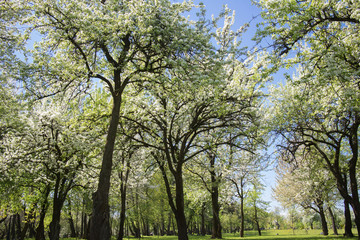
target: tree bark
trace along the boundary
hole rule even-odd
[[[130,162],[128,159],[127,163],[127,167],[126,172],[124,177],[123,172],[121,172],[120,177],[121,181],[120,190],[121,206],[120,215],[120,221],[118,237],[117,239],[119,240],[123,240],[124,234],[124,228],[126,217],[126,201],[127,183],[130,170]],[[123,157],[123,164],[124,166],[124,161],[125,159]]]
[[[354,234],[352,232],[352,223],[350,209],[349,203],[345,198],[344,203],[344,211],[345,223],[345,227],[344,231],[345,231],[344,235],[347,237],[354,237]]]
[[[156,159],[163,176],[164,181],[168,198],[168,201],[173,213],[174,213],[177,225],[178,231],[178,240],[188,240],[187,229],[187,224],[185,214],[184,201],[184,197],[182,171],[182,167],[181,160],[178,160],[176,169],[172,169],[171,172],[175,180],[175,204],[174,199],[171,188],[170,183],[168,178],[162,160],[157,158],[159,157],[154,155],[155,160]],[[168,159],[169,164],[171,160]]]
[[[240,199],[240,215],[241,219],[240,226],[240,237],[244,237],[244,199],[242,196]],[[243,188],[241,186],[241,191],[242,193],[241,193],[243,197]]]
[[[110,216],[109,197],[110,183],[113,161],[113,154],[118,125],[120,117],[121,97],[120,87],[116,87],[113,96],[113,105],[111,118],[106,140],[103,156],[101,169],[99,177],[99,181],[97,191],[93,195],[93,213],[91,219],[89,237],[90,240],[109,240],[111,237]],[[119,70],[115,70],[114,79],[115,84],[120,84],[120,74]]]
[[[49,236],[50,240],[59,240],[60,238],[60,228],[61,228],[60,224],[60,220],[61,214],[62,204],[59,200],[54,198],[53,211],[52,220],[49,226]]]
[[[220,218],[220,207],[218,199],[219,195],[218,182],[214,171],[211,171],[211,180],[212,184],[211,191],[212,207],[213,217],[212,222],[213,220],[212,231],[212,238],[222,239],[222,230]]]
[[[202,204],[201,219],[201,235],[204,236],[206,235],[205,218],[205,209],[206,211],[205,205],[206,207],[205,203]]]
[[[179,166],[177,170],[177,175],[175,176],[176,194],[175,200],[176,204],[176,208],[175,217],[177,223],[178,233],[178,239],[181,240],[188,240],[187,229],[187,224],[185,214],[184,201],[183,182],[182,173],[182,169],[179,169]]]
[[[254,204],[254,214],[255,222],[259,236],[261,236],[261,231],[260,227],[259,222],[257,211],[257,207],[255,201]]]
[[[358,131],[360,123],[360,116],[358,112],[355,112],[355,119],[354,123],[350,129],[349,134],[349,144],[351,149],[352,155],[348,165],[349,166],[349,170],[350,186],[352,196],[350,204],[352,206],[355,217],[355,223],[357,228],[358,236],[359,240],[360,238],[360,209],[359,194],[357,174],[357,163],[359,156],[359,152]]]
[[[69,204],[69,208],[68,212],[69,218],[68,216],[68,221],[70,229],[70,237],[73,238],[77,237],[77,235],[74,222],[72,215],[71,207],[71,203],[70,200],[68,200]]]
[[[48,207],[48,199],[47,201],[48,196],[50,193],[50,186],[46,186],[41,204],[40,211],[39,223],[36,229],[36,231],[35,240],[45,240],[45,235],[44,222],[46,214]]]
[[[335,216],[333,212],[330,207],[328,208],[332,223],[332,227],[333,229],[334,235],[338,235],[338,233],[337,229]]]
[[[320,204],[318,204],[319,213],[321,221],[322,228],[323,234],[323,235],[327,236],[328,234],[328,228],[326,219],[324,210],[323,205],[321,202]]]
[[[60,238],[60,233],[61,225],[60,227],[61,212],[68,193],[70,190],[73,183],[73,179],[68,179],[58,174],[57,179],[54,190],[52,220],[49,226],[49,236],[50,240],[59,240]]]

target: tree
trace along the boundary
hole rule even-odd
[[[90,159],[88,153],[88,147],[92,145],[88,133],[81,128],[81,123],[75,120],[79,112],[64,99],[67,104],[61,104],[55,99],[45,101],[41,101],[34,104],[32,109],[24,113],[23,120],[23,128],[19,131],[13,131],[4,137],[3,145],[6,149],[2,157],[2,162],[7,165],[8,171],[16,175],[12,177],[18,176],[13,180],[9,180],[15,182],[15,186],[36,188],[40,188],[40,192],[43,192],[43,206],[41,210],[41,221],[43,221],[48,207],[47,199],[52,196],[52,219],[49,234],[50,239],[59,239],[61,210],[71,189],[81,183],[81,178],[86,176],[86,172],[81,171]],[[43,233],[43,228],[40,222],[40,227],[38,230],[39,238],[44,239]]]
[[[261,200],[261,194],[264,189],[264,185],[261,183],[259,179],[255,178],[252,182],[252,186],[253,185],[251,190],[249,193],[249,199],[250,205],[253,209],[253,216],[252,218],[254,222],[259,235],[260,237],[261,235],[261,228],[260,221],[263,217],[262,218],[261,213],[265,213],[264,209],[267,207],[268,203]]]
[[[240,200],[240,219],[241,217],[240,226],[240,237],[244,237],[245,225],[245,213],[244,209],[245,205],[245,201],[247,194],[251,187],[251,183],[256,178],[260,171],[264,170],[264,166],[262,156],[251,148],[246,151],[243,150],[231,153],[232,156],[230,156],[231,160],[230,168],[226,178],[232,183],[234,188],[234,192],[236,192],[237,196]],[[247,144],[251,145],[250,143]]]
[[[277,124],[277,129],[287,140],[293,150],[299,149],[300,144],[308,149],[316,149],[322,156],[322,160],[336,179],[339,192],[352,206],[358,231],[360,234],[360,207],[356,174],[358,158],[359,102],[359,64],[358,60],[359,44],[359,37],[357,33],[360,21],[357,12],[359,1],[288,1],[259,1],[258,4],[263,8],[264,28],[258,32],[260,37],[270,36],[274,39],[275,56],[282,56],[282,63],[289,66],[299,63],[298,74],[288,81],[288,86],[282,89],[283,93],[277,96],[276,110],[271,110],[278,113]],[[350,183],[350,193],[348,193],[346,181],[343,175],[345,171]],[[293,58],[290,53],[297,53]],[[275,60],[275,65],[279,62]],[[283,58],[291,56],[287,59]]]
[[[194,162],[197,162],[197,164],[192,164],[192,166],[187,166],[187,170],[196,175],[202,182],[205,188],[210,194],[211,198],[212,214],[212,238],[222,238],[222,228],[220,218],[220,205],[219,203],[220,185],[222,181],[222,174],[221,170],[222,166],[220,166],[226,162],[225,158],[221,160],[220,151],[217,146],[215,149],[208,149],[204,154],[197,157]],[[206,175],[210,175],[210,180],[208,176]]]
[[[86,89],[91,80],[97,79],[106,85],[112,97],[112,109],[106,144],[104,148],[102,164],[97,191],[93,194],[93,211],[90,232],[90,239],[110,239],[111,234],[109,220],[109,192],[113,161],[113,153],[119,120],[123,94],[128,85],[133,84],[141,87],[144,82],[154,81],[154,76],[177,63],[177,58],[191,49],[197,49],[201,43],[188,20],[181,13],[190,10],[192,6],[191,2],[187,2],[172,4],[168,0],[154,1],[100,1],[96,0],[79,2],[71,0],[45,2],[36,0],[28,2],[34,14],[26,23],[37,30],[44,38],[35,48],[34,63],[38,66],[44,66],[37,75],[43,75],[44,71],[51,72],[51,78],[47,78],[46,85],[56,85],[60,91],[72,84]]]
[[[234,139],[242,137],[255,139],[258,116],[257,110],[262,96],[260,89],[265,79],[261,78],[261,68],[263,63],[257,63],[250,67],[247,60],[244,64],[233,58],[239,54],[237,41],[235,41],[238,34],[231,31],[230,28],[233,17],[225,15],[225,23],[223,28],[218,29],[215,39],[223,44],[215,52],[209,41],[212,34],[205,36],[205,43],[202,51],[191,50],[183,56],[181,64],[165,72],[161,77],[168,79],[156,88],[149,86],[150,91],[143,92],[142,98],[132,98],[132,105],[138,105],[137,109],[131,109],[133,118],[123,115],[129,121],[139,125],[139,133],[132,139],[149,148],[163,175],[169,202],[177,223],[179,239],[187,239],[187,225],[184,210],[184,187],[183,174],[184,166],[190,162],[196,156],[216,146],[230,144],[231,141],[222,138],[217,142],[209,142],[207,137],[217,133],[222,134],[229,133],[229,129],[236,131],[232,138]],[[246,143],[233,141],[233,145],[240,148],[246,148]],[[198,31],[203,32],[203,26],[200,24]],[[175,194],[172,190],[171,181],[175,186]],[[248,60],[252,60],[255,56],[251,56]]]
[[[322,226],[323,234],[328,236],[328,229],[325,215],[326,205],[330,199],[330,195],[335,185],[334,179],[332,177],[326,169],[322,169],[322,165],[318,166],[320,161],[316,161],[316,159],[319,155],[309,153],[307,156],[298,156],[296,163],[288,163],[286,158],[279,160],[279,165],[277,170],[278,176],[277,185],[274,191],[275,196],[277,200],[287,206],[291,206],[295,204],[305,209],[311,209],[320,215]]]
[[[2,139],[5,134],[15,128],[19,127],[19,122],[16,121],[18,112],[24,107],[21,101],[24,99],[22,94],[18,89],[17,81],[20,77],[20,73],[24,63],[19,59],[25,51],[24,47],[26,42],[27,36],[18,27],[18,25],[26,15],[27,11],[21,8],[17,1],[4,1],[0,3],[0,69],[1,67],[0,76],[0,97],[1,101],[0,112],[0,139]],[[2,150],[0,146],[0,154]]]

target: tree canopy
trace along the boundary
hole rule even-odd
[[[354,222],[360,233],[360,205],[358,192],[360,103],[359,95],[360,3],[354,0],[252,1],[261,11],[261,22],[254,37],[256,48],[241,46],[242,35],[250,25],[235,28],[235,13],[225,6],[219,15],[208,19],[205,4],[196,5],[191,1],[176,2],[168,0],[72,0],[28,1],[9,0],[0,2],[0,167],[2,174],[0,178],[0,238],[17,239],[31,238],[56,240],[63,236],[108,240],[115,235],[120,240],[127,236],[176,234],[180,240],[187,240],[189,234],[207,234],[220,239],[224,231],[238,231],[243,238],[245,229],[257,229],[259,236],[263,227],[283,227],[287,224],[279,216],[269,212],[266,201],[261,200],[263,171],[274,164],[268,154],[272,139],[278,147],[275,156],[278,178],[274,192],[275,198],[290,209],[290,226],[306,226],[311,210],[327,236],[327,211],[336,231],[336,217],[343,215],[346,235],[352,237],[350,205],[355,218]],[[301,205],[307,218],[300,221],[295,211]],[[285,73],[285,81],[280,85],[277,73]],[[342,202],[344,214],[337,208]]]

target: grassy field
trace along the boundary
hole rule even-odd
[[[245,237],[241,238],[236,234],[224,234],[222,238],[226,240],[255,239],[260,239],[267,240],[265,239],[297,240],[308,240],[315,239],[313,240],[322,239],[330,240],[347,239],[351,238],[342,238],[343,231],[339,231],[339,236],[332,235],[326,236],[321,235],[321,230],[311,230],[307,231],[303,230],[295,230],[293,233],[293,230],[262,230],[262,236],[258,236],[257,231],[249,231],[245,232]],[[177,236],[154,236],[152,237],[143,237],[142,240],[177,240]],[[189,240],[209,240],[212,238],[209,236],[189,236]],[[127,240],[134,240],[134,238],[124,238]],[[351,239],[357,239],[356,237]]]

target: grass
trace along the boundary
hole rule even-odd
[[[263,240],[269,239],[292,240],[329,240],[350,239],[357,239],[356,237],[352,238],[345,238],[342,236],[343,232],[339,231],[339,235],[332,235],[330,231],[330,235],[326,236],[321,235],[321,230],[311,230],[307,231],[303,230],[295,230],[293,233],[293,230],[262,230],[262,236],[258,236],[257,231],[246,231],[244,239],[239,237],[238,233],[234,234],[223,234],[223,240],[242,240],[240,239],[250,240],[262,239]],[[177,236],[154,236],[150,237],[144,237],[140,239],[144,240],[177,240]],[[210,240],[212,236],[198,236],[190,235],[188,240]],[[123,238],[126,240],[133,240],[138,238],[134,238],[128,237],[130,238]]]
[[[339,235],[332,235],[331,229],[328,236],[321,235],[321,230],[286,230],[262,230],[262,236],[258,236],[257,231],[245,231],[245,237],[243,238],[239,237],[239,233],[233,234],[223,234],[223,239],[226,240],[278,240],[276,239],[283,240],[338,240],[342,239],[347,240],[353,240],[358,239],[357,237],[351,238],[343,238],[343,231],[339,229]],[[178,240],[177,236],[145,236],[139,239],[143,240]],[[189,240],[211,240],[211,235],[203,236],[189,235]],[[140,238],[129,237],[125,237],[124,240],[135,240]],[[61,240],[80,240],[75,238],[64,238]],[[356,233],[356,229],[353,229],[353,233]],[[117,238],[113,237],[114,240]]]

